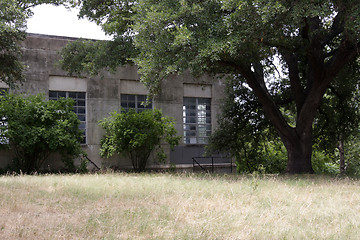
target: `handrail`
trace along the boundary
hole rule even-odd
[[[84,156],[90,163],[94,165],[97,170],[100,170],[100,167],[97,166],[96,163],[91,160],[90,159],[87,155],[84,155]]]
[[[203,166],[201,166],[199,162],[195,160],[195,157],[191,158],[193,159],[193,169],[195,166],[194,162],[195,163],[202,169],[202,170],[207,171]]]
[[[211,172],[214,173],[214,170],[215,166],[221,166],[220,163],[214,163],[214,159],[218,158],[225,159],[229,159],[225,157],[193,157],[192,156],[193,164],[193,168],[195,168],[195,163],[204,171],[208,171],[201,165],[209,165],[210,163],[208,164],[201,164],[195,159],[209,159],[211,158]],[[232,172],[233,164],[232,160],[223,164],[230,164],[231,174]]]

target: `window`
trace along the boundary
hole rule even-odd
[[[139,112],[143,111],[147,109],[152,109],[152,103],[151,101],[146,105],[145,106],[147,97],[146,95],[138,95],[122,94],[121,97],[121,107],[126,111],[130,110],[128,109],[133,109],[137,112]]]
[[[208,144],[208,139],[211,133],[211,98],[204,98],[184,97],[183,108],[183,112],[184,144]]]
[[[83,138],[81,142],[81,143],[85,144],[86,142],[86,93],[84,92],[80,92],[60,91],[49,91],[49,100],[57,100],[61,97],[66,98],[71,98],[75,100],[74,111],[77,115],[80,122],[79,128],[82,130],[83,134]]]
[[[3,127],[3,130],[1,130],[0,135],[0,144],[9,144],[9,139],[5,136],[4,135],[8,130],[7,131],[8,122],[6,116],[1,116],[0,119],[0,126]],[[4,96],[6,92],[7,93],[8,93],[8,89],[6,88],[0,88],[0,96]]]

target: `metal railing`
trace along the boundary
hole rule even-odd
[[[212,173],[214,173],[216,167],[230,167],[230,170],[232,174],[233,168],[233,163],[231,158],[223,157],[194,157],[192,158],[193,162],[193,170],[197,167],[201,168],[203,171],[208,172],[210,171],[206,168],[209,168],[210,166],[211,172]],[[228,159],[231,161],[227,162],[221,161],[216,161],[216,159]],[[201,162],[200,159],[211,159],[211,161],[205,162]]]

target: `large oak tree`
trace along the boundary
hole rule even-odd
[[[153,92],[160,91],[161,81],[169,75],[189,70],[196,76],[204,74],[225,74],[244,79],[256,96],[266,115],[278,133],[288,152],[287,172],[292,173],[313,173],[311,161],[314,121],[324,95],[330,84],[346,65],[356,60],[359,54],[360,18],[360,2],[356,0],[202,0],[147,0],[129,1],[112,0],[108,1],[84,0],[79,2],[81,6],[81,16],[85,16],[101,24],[107,33],[113,35],[115,41],[130,43],[137,51],[129,51],[132,55],[123,56],[119,63],[125,63],[130,57],[139,67],[142,80]],[[288,122],[274,99],[280,93],[269,91],[268,86],[277,82],[290,90],[294,104],[296,116],[295,123]],[[94,58],[87,58],[87,62],[76,62],[79,68],[69,68],[65,60],[64,69],[81,72],[85,66],[95,66],[90,62],[98,56],[92,51]],[[80,51],[69,49],[63,53],[65,57],[76,56]],[[114,63],[113,54],[109,54],[109,62]],[[102,60],[102,68],[107,59]],[[104,53],[104,48],[98,48]]]

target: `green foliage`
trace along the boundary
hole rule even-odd
[[[67,168],[74,169],[73,159],[79,156],[83,153],[80,145],[82,135],[79,129],[79,121],[76,114],[73,111],[73,100],[69,99],[61,99],[57,101],[47,101],[43,95],[33,95],[27,96],[11,94],[6,94],[0,98],[0,116],[2,116],[2,125],[0,125],[0,137],[1,141],[0,148],[5,149],[10,149],[15,154],[14,163],[22,172],[30,173],[39,170],[44,162],[51,153],[60,153],[62,160]]]
[[[16,80],[22,80],[23,78],[22,72],[24,69],[24,67],[20,60],[21,53],[20,48],[18,42],[25,38],[26,20],[30,13],[22,10],[18,5],[16,0],[2,0],[0,3],[0,80],[12,86]]]
[[[339,151],[341,147],[340,143],[344,144],[346,172],[351,175],[357,174],[357,167],[360,163],[356,149],[359,133],[360,135],[360,119],[359,104],[360,96],[358,80],[360,75],[359,72],[359,63],[356,61],[350,65],[346,66],[339,74],[331,84],[325,95],[314,125],[314,150],[315,148],[314,161],[313,165],[315,172],[338,173],[339,169],[333,170],[336,165],[338,169],[340,156]]]
[[[349,138],[345,145],[346,153],[345,151],[346,167],[346,174],[360,176],[360,138],[358,134],[357,136],[353,136]]]
[[[83,174],[88,173],[87,165],[89,161],[85,158],[84,157],[81,161],[80,165],[77,170],[78,172]]]
[[[218,122],[218,128],[211,136],[209,144],[206,148],[208,153],[218,152],[227,152],[236,158],[237,171],[251,173],[258,170],[263,167],[267,173],[279,173],[284,171],[286,166],[286,161],[287,155],[282,143],[268,120],[264,117],[264,112],[260,104],[258,104],[256,98],[250,89],[243,82],[235,78],[233,79],[228,79],[226,87],[226,97],[221,108],[223,113],[219,115]]]
[[[334,12],[349,7],[349,12],[343,12],[346,16],[356,12],[359,7],[358,1],[313,1],[305,0],[293,2],[272,0],[262,1],[235,1],[231,0],[223,1],[144,1],[135,1],[130,12],[134,13],[131,17],[132,21],[127,30],[133,32],[135,37],[135,46],[140,50],[140,54],[134,61],[139,65],[143,80],[155,89],[160,80],[169,74],[183,71],[189,68],[195,75],[200,75],[206,72],[239,74],[239,67],[235,66],[240,63],[253,64],[259,60],[264,60],[264,73],[271,73],[274,69],[273,60],[275,55],[284,55],[287,51],[299,53],[299,57],[306,57],[307,42],[311,41],[321,34],[329,34],[331,26],[334,20]],[[310,24],[311,18],[317,18],[321,23],[307,39],[300,32],[306,24]],[[339,42],[334,41],[326,47],[333,48],[339,47]],[[348,27],[357,28],[349,22]],[[116,22],[126,23],[119,18]],[[351,34],[359,34],[358,30]],[[353,18],[359,19],[359,15]]]
[[[24,77],[23,74],[25,67],[21,61],[21,48],[19,44],[26,36],[26,20],[33,15],[30,9],[31,7],[46,3],[57,5],[62,4],[68,5],[72,3],[72,1],[60,0],[1,0],[0,3],[0,81],[4,82],[14,88],[16,81],[22,81]]]
[[[356,62],[351,65],[346,66],[339,74],[335,80],[331,84],[323,99],[322,105],[320,106],[315,125],[314,126],[314,139],[317,148],[329,154],[334,154],[339,143],[341,141],[347,142],[348,139],[359,134],[360,132],[360,114],[359,110],[360,102],[360,96],[358,80],[360,76],[359,71],[359,64]]]
[[[316,149],[313,151],[312,160],[312,165],[315,173],[328,174],[332,175],[339,174],[340,172],[339,164],[336,162],[334,160],[330,155],[323,151]]]
[[[69,43],[66,47],[61,50],[62,59],[59,63],[63,69],[71,74],[80,75],[85,72],[94,75],[99,74],[103,69],[115,71],[117,67],[127,64],[133,64],[133,58],[138,55],[138,50],[134,47],[133,34],[128,30],[128,26],[132,23],[132,20],[134,1],[117,1],[79,0],[76,5],[80,5],[80,10],[79,17],[85,17],[101,25],[106,34],[113,36],[113,41],[108,41],[80,40]]]
[[[296,156],[290,152],[297,148],[306,149],[298,159],[289,159],[288,171],[297,172],[312,172],[310,161],[312,136],[312,126],[323,95],[328,85],[346,63],[354,61],[358,54],[353,54],[359,43],[359,29],[357,24],[347,18],[360,19],[352,13],[359,13],[359,3],[354,1],[277,1],[273,0],[261,1],[230,1],[161,1],[140,1],[136,8],[132,29],[138,33],[135,38],[135,46],[140,50],[140,54],[134,61],[139,65],[142,79],[155,93],[162,79],[166,78],[169,74],[178,73],[188,69],[195,75],[201,75],[205,73],[228,74],[236,78],[241,75],[252,90],[266,112],[266,116],[271,122],[289,152],[288,156]],[[258,141],[249,148],[255,152],[261,141]],[[299,160],[304,162],[303,167],[292,163]],[[346,79],[341,79],[340,83],[345,82],[354,85]],[[307,139],[299,139],[304,136],[311,136]],[[304,146],[299,144],[309,145],[310,149]],[[253,114],[256,110],[248,113]],[[244,116],[239,114],[238,118]]]
[[[263,171],[267,173],[281,173],[285,172],[287,155],[286,150],[283,145],[279,140],[277,141],[273,141],[256,143],[256,145],[252,146],[248,143],[244,146],[239,146],[238,151],[239,151],[236,157],[237,171],[241,173],[251,173],[255,171]]]
[[[352,63],[359,57],[360,33],[360,2],[356,0],[343,1],[333,0],[316,1],[309,0],[289,1],[267,0],[232,0],[216,1],[171,0],[157,1],[153,0],[121,1],[79,0],[81,16],[88,17],[104,27],[102,28],[115,39],[130,38],[132,42],[127,47],[136,54],[130,56],[139,67],[141,79],[149,88],[151,94],[157,94],[161,85],[161,81],[170,75],[189,70],[195,76],[206,74],[223,74],[246,81],[247,85],[253,92],[265,113],[257,116],[267,116],[292,158],[288,162],[288,172],[314,172],[311,168],[311,159],[313,128],[321,101],[329,87],[345,66]],[[345,78],[332,85],[336,88],[349,80]],[[339,105],[330,99],[332,108]]]
[[[224,151],[229,153],[236,158],[238,172],[250,172],[259,171],[259,168],[265,168],[266,173],[277,173],[285,171],[287,154],[279,138],[270,123],[265,117],[264,112],[260,104],[258,104],[255,96],[248,86],[236,78],[228,79],[225,93],[226,95],[222,108],[222,113],[219,117],[218,121],[219,127],[212,135],[210,139],[210,143],[207,147],[208,152]],[[354,174],[358,171],[359,159],[355,152],[357,143],[354,137],[359,131],[358,127],[359,123],[357,88],[352,88],[357,82],[357,71],[347,68],[333,83],[325,97],[319,113],[316,119],[314,143],[314,151],[312,157],[312,165],[315,173],[335,174],[339,174],[339,167],[337,149],[338,144],[341,138],[347,142],[346,147],[350,152],[346,154],[347,158],[347,170],[349,174]],[[282,93],[275,98],[278,105],[289,110],[283,113],[287,118],[288,124],[293,124],[295,116],[294,109],[286,99],[291,93],[280,85],[271,85],[269,87],[276,97],[276,92]],[[346,82],[341,85],[341,81],[348,77]],[[343,73],[347,70],[347,74]]]
[[[163,161],[166,156],[161,146],[161,142],[167,142],[172,149],[176,145],[181,138],[176,136],[176,131],[174,127],[174,122],[169,118],[162,115],[161,111],[154,109],[156,110],[146,110],[138,113],[133,110],[126,112],[119,113],[117,112],[112,112],[110,117],[104,119],[99,122],[100,126],[105,129],[105,134],[101,141],[100,155],[103,157],[110,157],[115,154],[122,154],[130,158],[135,171],[144,171],[146,166],[147,161],[150,155],[153,151],[157,152],[158,161]]]
[[[84,72],[90,73],[91,75],[95,75],[99,74],[101,70],[105,69],[111,71],[115,71],[117,67],[129,63],[133,63],[128,59],[137,53],[132,46],[132,38],[118,38],[111,41],[99,41],[85,40],[81,39],[70,43],[61,50],[61,55],[62,59],[60,62],[62,69],[68,72],[72,75],[73,74],[80,76]]]

